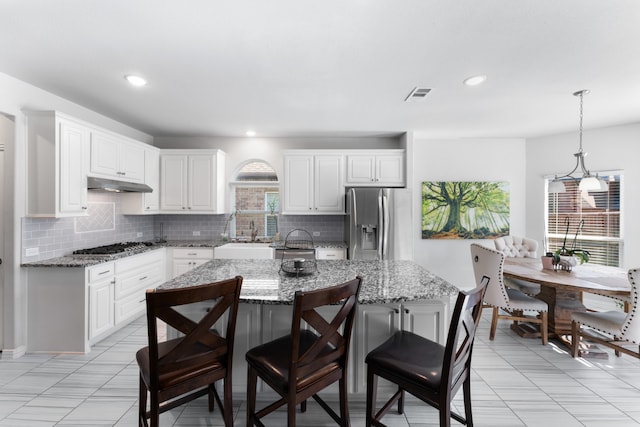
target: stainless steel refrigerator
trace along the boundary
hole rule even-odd
[[[376,188],[352,187],[346,189],[345,237],[348,244],[348,259],[387,260],[413,259],[412,216],[411,190],[402,188]]]

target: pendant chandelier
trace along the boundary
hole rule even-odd
[[[592,175],[585,165],[584,159],[588,153],[583,152],[582,144],[583,136],[583,97],[591,91],[585,89],[572,94],[580,97],[580,111],[579,134],[579,148],[578,152],[574,154],[576,161],[575,167],[568,173],[560,176],[556,175],[554,179],[549,184],[548,189],[549,193],[564,193],[566,189],[562,180],[571,179],[580,181],[579,186],[580,191],[584,191],[599,192],[608,191],[608,183],[596,175]],[[582,178],[572,176],[579,168],[582,170]]]

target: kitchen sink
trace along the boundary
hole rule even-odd
[[[229,243],[219,246],[214,249],[214,258],[219,259],[274,259],[274,249],[270,247],[270,243],[242,242],[244,243]]]

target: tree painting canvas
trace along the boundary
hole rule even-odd
[[[422,239],[488,239],[504,236],[509,234],[510,199],[508,182],[434,182],[422,182]]]

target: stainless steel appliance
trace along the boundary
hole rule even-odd
[[[358,188],[352,187],[346,189],[345,237],[348,244],[348,259],[371,259],[386,260],[413,259],[411,190],[402,188]]]
[[[121,242],[97,247],[77,250],[73,251],[74,256],[80,255],[95,256],[107,256],[116,255],[125,252],[133,253],[144,249],[149,246],[153,246],[153,242]]]

